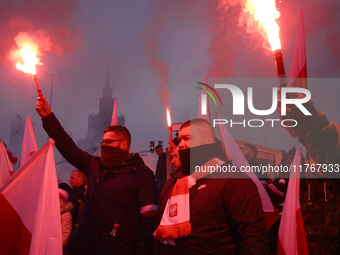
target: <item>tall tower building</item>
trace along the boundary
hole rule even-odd
[[[114,102],[114,98],[112,96],[112,87],[110,86],[109,71],[109,66],[108,70],[106,83],[102,90],[103,96],[99,100],[99,113],[94,115],[95,114],[89,114],[88,119],[88,131],[85,139],[79,140],[77,144],[82,149],[93,155],[100,146],[100,142],[103,136],[103,132],[107,126],[109,126],[111,122]],[[119,115],[117,121],[117,125],[125,125],[125,115]]]

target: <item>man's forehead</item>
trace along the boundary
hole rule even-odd
[[[185,127],[180,130],[180,134],[179,134],[180,136],[182,132],[182,136],[185,135],[189,135],[194,136],[199,135],[204,132],[204,128],[200,125],[195,124],[191,124],[190,126]]]
[[[192,127],[188,126],[186,127],[185,127],[181,129],[180,128],[179,136],[187,135],[190,134],[190,128]]]
[[[103,138],[105,139],[107,139],[112,138],[110,139],[115,138],[117,137],[117,136],[116,132],[112,131],[111,131],[104,133]]]

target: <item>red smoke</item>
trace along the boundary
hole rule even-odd
[[[73,51],[81,45],[81,31],[79,27],[75,25],[74,17],[78,10],[78,4],[76,0],[52,0],[48,1],[40,0],[22,0],[21,2],[8,0],[2,0],[0,3],[0,33],[2,38],[0,41],[0,62],[3,64],[9,64],[8,60],[10,51],[17,48],[15,38],[20,32],[29,35],[35,42],[39,44],[39,48],[42,53],[51,52],[59,56],[63,53]]]
[[[147,27],[144,32],[142,36],[146,43],[144,49],[146,56],[148,64],[152,70],[158,77],[160,80],[160,84],[158,88],[159,96],[160,100],[165,107],[169,106],[170,95],[168,91],[169,80],[169,76],[168,72],[170,68],[167,64],[162,61],[160,54],[162,45],[160,41],[159,36],[163,30],[165,25],[167,16],[166,15],[168,9],[167,2],[159,1],[154,1],[152,5],[156,12],[152,17],[149,22]]]
[[[239,9],[234,7],[225,9],[218,8],[216,2],[211,1],[207,11],[207,15],[210,20],[210,29],[213,35],[210,43],[209,52],[212,57],[209,67],[208,77],[213,78],[230,77],[234,76],[234,68],[237,61],[238,47],[237,40],[237,36],[239,33],[239,27],[237,26]]]

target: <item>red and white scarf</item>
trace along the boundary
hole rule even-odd
[[[201,172],[197,171],[189,175],[177,180],[171,192],[164,210],[160,224],[156,230],[153,235],[164,244],[168,244],[175,245],[175,239],[186,236],[190,235],[191,231],[190,216],[190,206],[189,189],[193,187],[196,183],[196,181],[209,175],[211,173],[209,171]],[[217,158],[213,158],[203,165],[200,169],[211,169],[206,166],[220,166],[225,163],[225,162]]]

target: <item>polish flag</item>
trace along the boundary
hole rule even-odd
[[[117,125],[117,98],[115,98],[113,109],[112,117],[111,122],[111,126],[116,125]]]
[[[37,144],[33,128],[30,116],[29,114],[26,119],[25,129],[24,132],[22,145],[21,152],[21,156],[20,160],[19,169],[38,149]]]
[[[305,255],[309,255],[309,251],[306,236],[303,220],[301,210],[299,199],[300,193],[300,174],[299,167],[301,164],[301,147],[298,147],[293,161],[291,169],[295,169],[298,171],[291,171],[284,205],[280,224],[278,236],[278,240],[277,255],[288,255],[292,254]]]
[[[17,255],[21,254],[44,255],[49,255],[62,254],[62,239],[59,197],[55,165],[53,154],[54,148],[54,142],[51,138],[6,182],[0,188],[0,248],[1,254],[12,254]]]
[[[293,57],[290,74],[289,87],[299,87],[303,88],[308,89],[307,80],[307,72],[306,53],[305,40],[304,29],[303,14],[304,13],[300,12],[298,28],[296,38]]]
[[[225,125],[218,125],[218,129],[222,145],[224,150],[226,154],[232,161],[233,165],[240,169],[242,165],[242,167],[250,166],[247,160],[238,146],[236,142]],[[254,172],[245,172],[253,181],[257,187],[262,202],[266,225],[267,230],[271,225],[275,223],[279,216],[278,211],[273,205],[267,193],[262,184]],[[221,119],[219,113],[215,111],[215,119]]]
[[[0,186],[13,174],[14,174],[13,168],[10,161],[6,150],[3,142],[1,140],[0,143]]]
[[[2,141],[7,152],[8,156],[9,159],[11,163],[16,164],[18,159],[17,158],[17,157],[9,148],[6,144],[6,143],[1,140],[3,139],[0,139],[0,143]]]
[[[205,91],[201,90],[201,94],[199,98],[198,97],[199,105],[199,106],[197,114],[197,118],[203,119],[209,122],[210,124],[210,114],[209,99],[207,94]],[[207,76],[205,76],[203,80],[202,78],[202,83],[208,84],[207,81]],[[206,109],[206,114],[204,115],[202,115],[202,109]],[[202,99],[203,97],[206,103],[204,105],[204,100],[202,103]],[[202,87],[205,87],[203,84]]]
[[[296,38],[293,57],[290,73],[290,75],[288,87],[299,87],[303,88],[308,89],[307,78],[307,70],[306,55],[305,38],[304,31],[303,14],[304,13],[300,12],[298,28]],[[297,138],[292,128],[288,127],[284,127],[290,134],[293,138]]]

